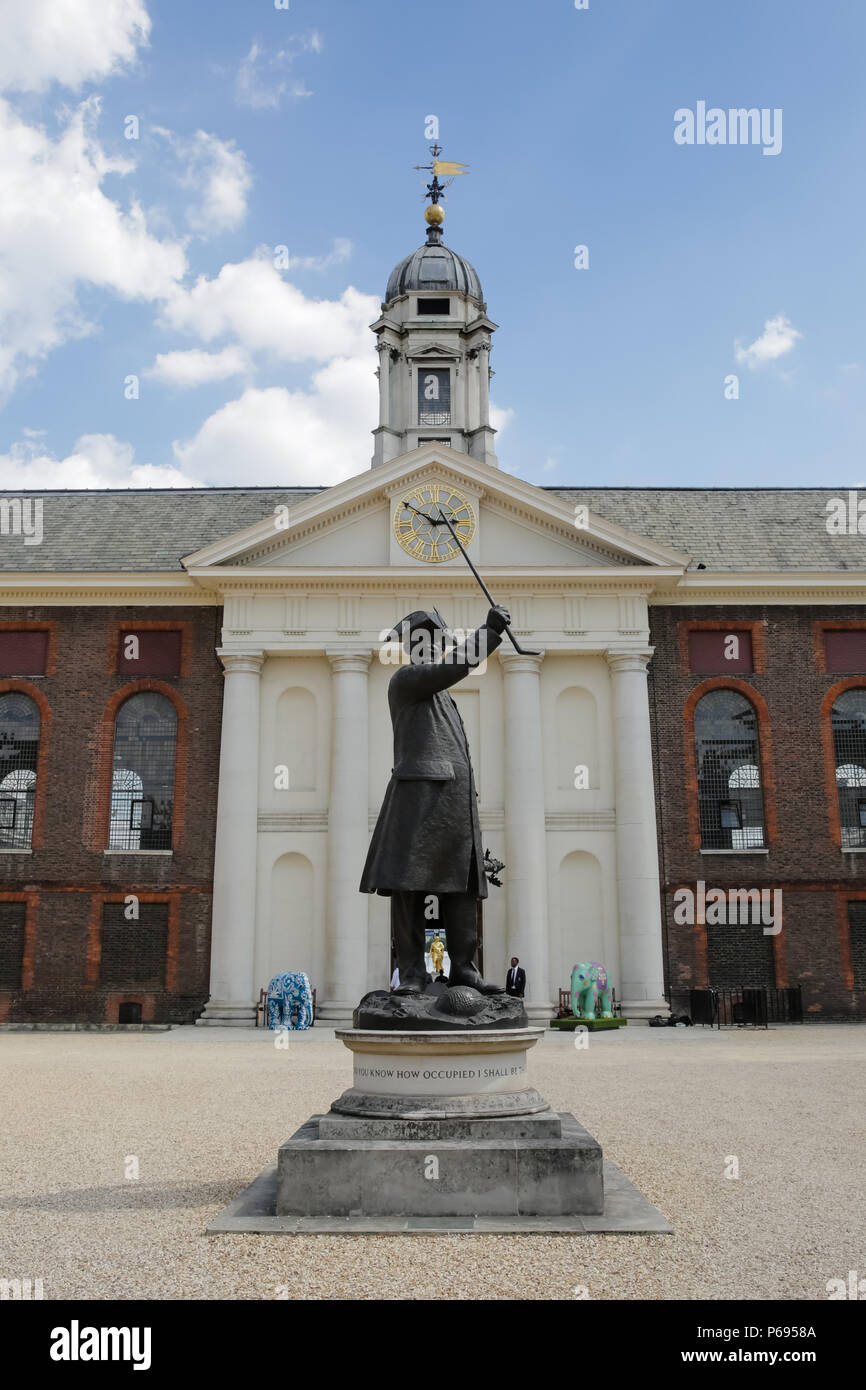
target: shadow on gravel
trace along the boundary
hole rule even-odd
[[[106,1212],[111,1211],[208,1207],[216,1203],[224,1205],[237,1195],[239,1185],[237,1180],[219,1183],[215,1182],[172,1185],[131,1182],[111,1187],[74,1189],[48,1194],[9,1195],[0,1199],[0,1210],[35,1210],[51,1212]]]

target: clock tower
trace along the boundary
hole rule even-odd
[[[480,280],[472,264],[443,244],[440,172],[462,172],[461,167],[438,161],[439,146],[431,146],[433,179],[427,190],[432,201],[425,214],[428,226],[426,243],[396,266],[389,279],[380,317],[373,325],[379,357],[379,425],[374,431],[373,468],[427,443],[442,443],[498,467],[489,415],[490,347],[495,325],[487,316]]]

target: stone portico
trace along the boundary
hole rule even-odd
[[[357,892],[360,872],[392,763],[387,691],[395,654],[381,638],[404,612],[436,605],[453,627],[471,629],[484,619],[487,606],[462,558],[425,567],[393,550],[394,510],[407,489],[439,484],[471,497],[477,523],[471,553],[499,601],[509,606],[520,643],[538,655],[519,655],[507,643],[475,674],[453,690],[467,730],[476,772],[484,845],[507,864],[502,889],[492,888],[483,908],[484,972],[502,979],[512,954],[527,968],[529,1016],[545,1020],[577,959],[604,960],[628,1015],[637,1020],[665,1009],[647,677],[649,595],[677,582],[688,559],[592,518],[578,529],[570,505],[448,446],[430,445],[350,479],[185,560],[189,577],[225,607],[219,656],[225,672],[215,866],[211,994],[202,1022],[250,1024],[260,987],[280,969],[306,970],[317,989],[320,1018],[343,1024],[365,990],[385,987],[390,976],[389,903]]]

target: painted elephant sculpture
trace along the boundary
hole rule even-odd
[[[596,1002],[600,997],[601,1003],[601,1017],[606,1018],[613,1018],[611,1002],[611,988],[605,966],[598,962],[584,962],[573,966],[571,980],[571,998],[573,1015],[578,1018],[588,1019],[597,1017]]]
[[[312,992],[309,978],[305,972],[286,972],[277,975],[270,980],[267,991],[268,1025],[270,1029],[293,1028],[292,1016],[296,1006],[298,1014],[297,1030],[309,1029],[313,1021],[313,1005]]]

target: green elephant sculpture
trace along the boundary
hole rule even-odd
[[[571,998],[573,1015],[579,1019],[594,1019],[597,1015],[596,1000],[601,999],[601,1018],[612,1018],[612,996],[606,967],[598,962],[586,962],[573,965],[571,980]]]

